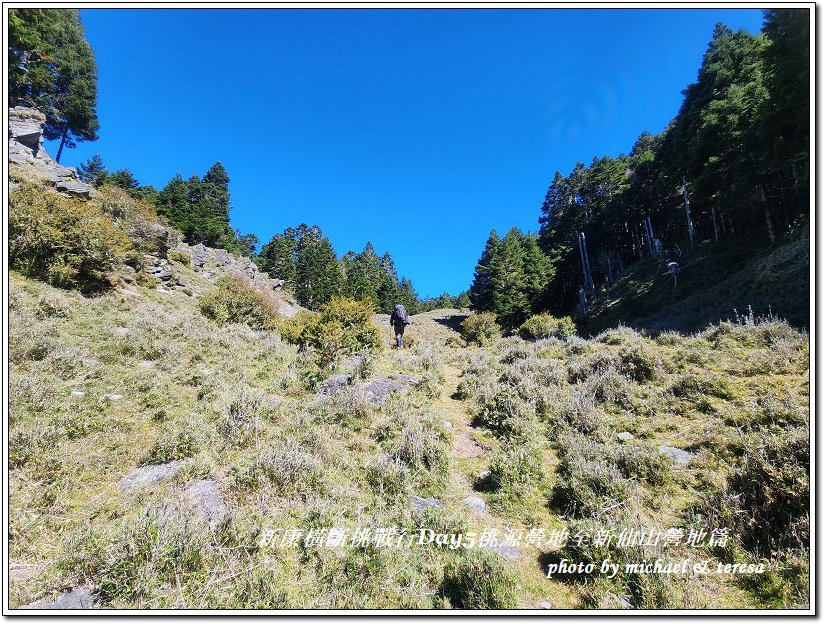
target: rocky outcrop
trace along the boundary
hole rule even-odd
[[[67,196],[88,198],[93,192],[92,187],[79,180],[74,169],[61,166],[51,158],[43,147],[43,129],[46,119],[44,114],[35,109],[20,106],[9,109],[9,164],[27,168],[34,177],[43,178],[59,192]]]
[[[74,609],[96,609],[100,608],[100,601],[92,590],[86,587],[79,587],[66,591],[52,600],[45,600],[21,607],[23,609],[53,609],[57,610]]]

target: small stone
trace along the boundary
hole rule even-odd
[[[537,603],[537,608],[542,609],[554,609],[553,604],[547,601],[541,601]]]
[[[175,460],[169,463],[150,465],[141,467],[134,470],[120,480],[119,484],[121,491],[129,491],[166,481],[174,476],[186,462],[183,460]]]
[[[140,368],[145,368],[150,369],[155,367],[155,362],[153,361],[148,360],[144,360],[139,362],[137,365]]]
[[[130,329],[125,327],[117,327],[114,329],[114,333],[119,336],[125,336],[129,334],[130,333]]]
[[[481,480],[485,479],[490,476],[491,472],[492,471],[487,470],[480,472],[477,476],[477,478]]]
[[[692,453],[678,448],[664,445],[659,445],[659,451],[667,455],[677,464],[683,466],[688,466],[692,457]]]
[[[398,380],[409,385],[416,386],[420,384],[420,380],[413,376],[402,374],[396,374],[392,377]]]
[[[470,496],[463,499],[463,504],[468,507],[479,513],[483,512],[486,508],[486,504],[484,500],[478,497]]]
[[[416,511],[422,511],[429,507],[436,508],[442,508],[444,507],[442,502],[433,498],[424,498],[414,495],[410,495],[410,500],[413,506]]]
[[[208,369],[204,369],[200,370],[201,374],[208,376],[212,374],[213,372],[212,370]]]
[[[444,420],[443,422],[443,426],[448,429],[450,429],[453,427],[452,423],[447,420]]]
[[[616,437],[619,441],[623,442],[627,442],[633,440],[634,438],[633,434],[629,432],[619,432]]]
[[[81,398],[85,396],[87,394],[83,391],[75,390],[71,392],[71,396]]]
[[[117,394],[105,394],[102,398],[106,401],[112,402],[119,401],[123,399],[123,395]]]

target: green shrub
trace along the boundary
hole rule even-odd
[[[482,346],[491,344],[500,333],[500,327],[497,323],[495,314],[488,312],[469,315],[462,323],[462,335],[467,342],[474,342]]]
[[[91,290],[99,289],[109,285],[107,274],[115,269],[123,254],[131,245],[130,240],[95,203],[66,198],[57,193],[33,184],[23,184],[10,195],[9,212],[9,260],[12,267],[31,277],[46,281],[58,287]]]
[[[564,338],[574,335],[576,331],[576,327],[572,319],[568,316],[557,318],[547,313],[542,313],[531,316],[519,327],[518,332],[521,337],[526,340],[530,340],[542,339],[551,337]]]
[[[321,489],[323,485],[324,467],[320,460],[295,439],[286,439],[279,447],[260,456],[235,474],[235,482],[237,486],[257,491],[266,484],[282,494],[298,494],[305,495],[312,491]]]
[[[452,607],[462,609],[509,609],[517,607],[517,581],[513,573],[508,571],[499,554],[483,549],[470,549],[465,556],[451,563],[446,570],[440,593],[447,599]]]
[[[191,262],[191,257],[187,254],[183,252],[176,249],[168,251],[167,256],[168,260],[176,262],[181,264],[185,266],[189,266]]]
[[[244,323],[256,328],[262,328],[277,317],[277,305],[272,296],[267,293],[257,290],[242,278],[235,276],[226,276],[219,281],[215,290],[202,296],[199,302],[200,309],[204,316],[221,324],[234,323]]]
[[[194,456],[198,450],[198,444],[194,435],[189,431],[185,429],[179,429],[175,432],[169,431],[162,432],[150,450],[147,457],[146,462],[150,464],[159,464]]]
[[[490,429],[500,436],[518,438],[528,436],[535,429],[535,409],[533,405],[521,398],[514,389],[507,387],[493,395],[479,399],[480,407],[475,423]]]
[[[372,350],[380,350],[382,346],[381,331],[373,319],[375,312],[371,300],[360,301],[344,297],[334,297],[320,308],[316,317],[311,321],[305,318],[306,326],[300,334],[299,343],[314,347],[317,351],[321,366],[327,366],[342,356],[352,355],[365,349]]]
[[[318,318],[318,314],[308,311],[303,310],[293,317],[285,317],[279,316],[269,321],[265,325],[266,328],[272,328],[276,329],[282,338],[287,341],[294,344],[303,344],[307,341],[309,333],[316,323]]]
[[[619,352],[621,363],[620,367],[621,371],[637,382],[641,382],[650,381],[656,378],[657,372],[661,367],[661,361],[654,349],[642,342],[638,342],[640,343],[627,345],[622,347]]]
[[[534,481],[542,479],[544,475],[543,462],[540,448],[536,442],[529,440],[513,446],[506,446],[496,453],[490,465],[487,481],[493,490],[509,492],[532,485]]]

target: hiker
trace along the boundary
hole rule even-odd
[[[403,346],[402,336],[406,325],[411,324],[410,318],[403,305],[397,303],[390,318],[390,324],[393,328],[393,334],[396,341],[396,347],[402,350]]]
[[[679,264],[673,261],[667,263],[667,272],[662,275],[668,276],[672,278],[676,287],[677,285],[677,277],[681,270]]]

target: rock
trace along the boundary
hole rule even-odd
[[[491,471],[487,470],[480,472],[477,476],[478,479],[482,480],[488,478],[491,473]]]
[[[117,394],[105,394],[102,398],[106,401],[112,402],[119,401],[123,399],[123,395]]]
[[[522,556],[522,552],[513,546],[501,543],[495,543],[497,544],[485,546],[487,548],[495,551],[502,555],[505,559],[512,560],[519,560]]]
[[[340,394],[345,388],[349,386],[352,378],[351,374],[340,374],[329,377],[321,383],[321,384],[317,394],[321,395],[336,396]]]
[[[150,369],[155,367],[155,362],[153,361],[147,360],[143,360],[136,365],[141,368],[146,368]]]
[[[278,313],[287,318],[292,318],[297,315],[300,311],[299,307],[294,306],[289,303],[285,301],[279,301]]]
[[[31,577],[38,573],[43,569],[43,565],[10,562],[8,567],[9,577],[10,581],[20,581]]]
[[[176,460],[163,464],[148,465],[134,470],[120,480],[119,484],[121,491],[130,491],[169,480],[179,471],[186,462],[185,460]]]
[[[101,607],[99,601],[90,588],[83,587],[78,587],[65,592],[53,600],[49,601],[39,601],[22,608],[39,609],[96,609]]]
[[[677,465],[685,466],[689,465],[692,455],[692,453],[674,447],[663,445],[659,445],[659,451],[668,455]]]
[[[221,249],[219,249],[214,252],[215,261],[225,267],[234,264],[234,262],[229,253]]]
[[[186,494],[189,498],[205,516],[211,527],[216,524],[227,514],[227,508],[222,495],[216,482],[212,480],[198,480],[191,484],[186,490]]]
[[[361,365],[363,360],[361,356],[354,356],[342,362],[341,366],[344,370],[351,371],[358,369]]]
[[[74,397],[81,398],[85,396],[87,394],[83,391],[75,390],[71,392],[71,396]]]
[[[420,380],[413,376],[398,373],[391,375],[391,377],[409,385],[416,386],[420,384]]]
[[[486,507],[485,501],[478,497],[470,496],[463,499],[463,504],[468,507],[479,513],[484,511]]]
[[[208,260],[209,256],[206,250],[206,248],[202,243],[198,243],[198,244],[192,247],[191,249],[193,253],[192,258],[193,262],[196,266],[201,267],[205,265]]]
[[[371,403],[376,404],[381,404],[387,401],[393,392],[399,392],[404,393],[408,391],[407,387],[399,382],[386,378],[378,378],[361,386],[365,392],[367,400]]]
[[[156,277],[164,281],[170,280],[173,275],[173,269],[166,267],[161,269],[155,273]]]
[[[36,154],[41,145],[42,131],[46,120],[46,116],[38,110],[21,106],[17,106],[8,110],[8,131],[9,139],[14,141],[31,150]]]
[[[619,441],[624,442],[628,442],[634,439],[634,435],[629,432],[621,432],[616,435],[616,436]]]
[[[61,179],[61,180],[55,183],[55,188],[59,191],[67,194],[89,198],[91,195],[91,187],[83,182],[72,180]]]
[[[267,395],[263,400],[263,405],[268,408],[275,408],[279,406],[284,403],[284,398],[280,396],[276,395]]]
[[[442,423],[445,428],[450,429],[453,427],[452,423],[447,420],[443,420],[443,422]]]
[[[443,508],[444,506],[442,502],[433,498],[424,498],[414,495],[410,495],[410,500],[413,506],[416,511],[422,511],[428,508]]]
[[[552,604],[548,601],[539,601],[536,605],[537,608],[542,609],[552,609],[554,608]]]
[[[130,332],[129,328],[123,327],[117,327],[113,330],[115,335],[121,336],[125,336],[129,334]]]

